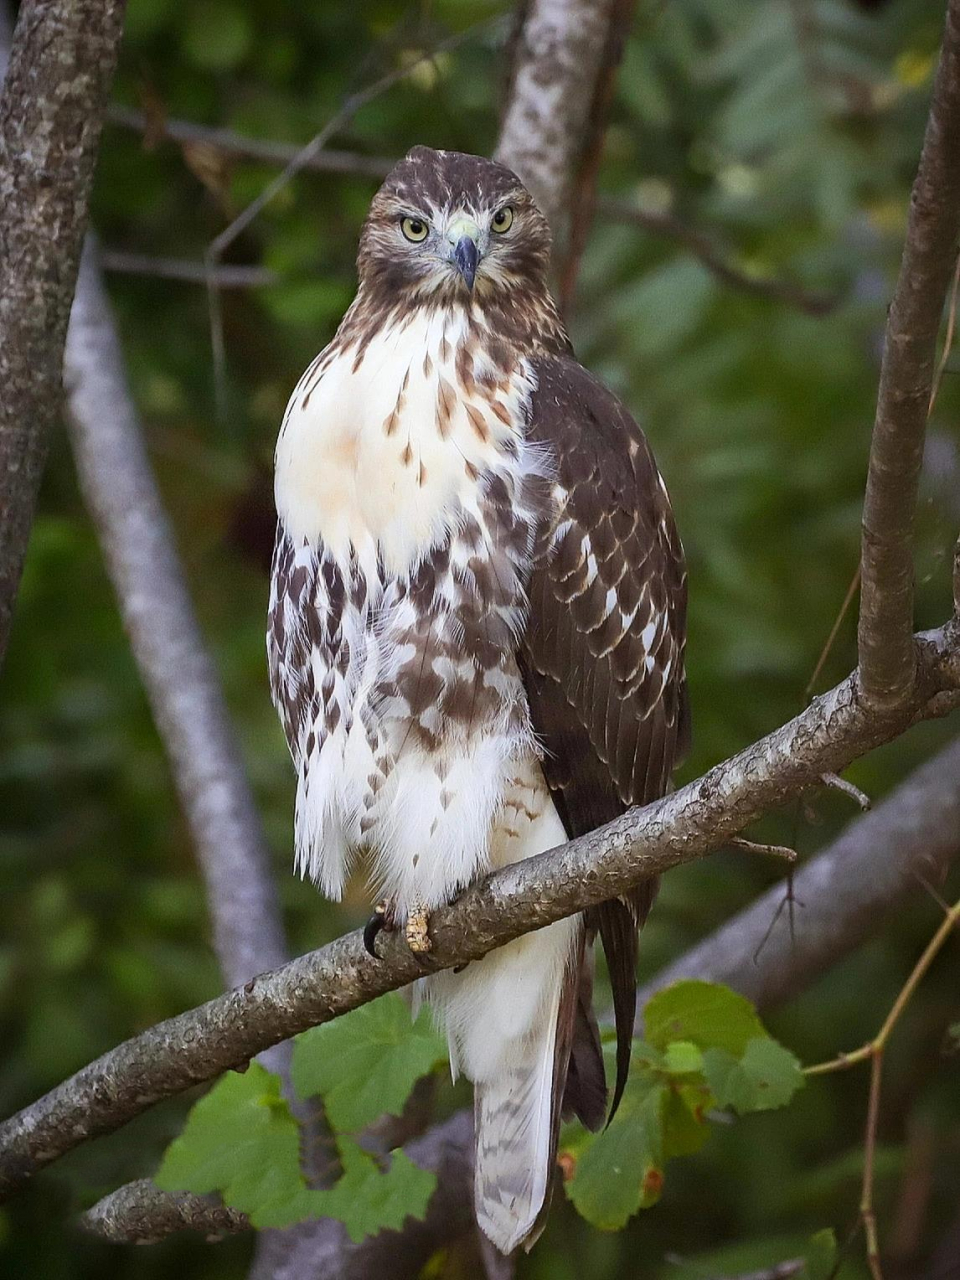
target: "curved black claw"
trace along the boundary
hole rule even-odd
[[[377,936],[386,926],[385,914],[378,909],[370,918],[364,927],[363,934],[363,941],[366,951],[374,958],[379,960],[375,945]]]

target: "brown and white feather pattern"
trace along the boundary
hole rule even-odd
[[[619,403],[578,365],[545,284],[549,250],[547,226],[513,173],[486,160],[418,148],[395,169],[374,201],[360,241],[360,289],[334,340],[303,374],[284,416],[276,454],[277,533],[268,627],[270,684],[298,773],[295,829],[297,866],[337,899],[355,858],[366,851],[377,892],[394,899],[399,920],[416,907],[434,908],[486,870],[540,853],[663,791],[687,728],[682,656],[686,581],[666,495],[642,434]],[[476,1197],[478,1222],[504,1252],[537,1238],[548,1205],[561,1110],[595,1127],[603,1121],[605,1092],[585,938],[600,931],[609,958],[621,1033],[635,987],[636,929],[653,895],[650,889],[579,919],[563,921],[515,941],[458,973],[438,973],[420,984],[447,1031],[452,1067],[474,1081],[477,1124]],[[475,221],[483,254],[472,293],[450,267],[436,232],[463,215]],[[416,213],[434,229],[422,250],[402,242],[398,219]],[[507,200],[513,212],[512,235],[494,243],[489,220]],[[630,1035],[622,1036],[617,1070],[621,1084]]]

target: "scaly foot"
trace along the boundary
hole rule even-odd
[[[409,913],[405,928],[405,939],[410,949],[417,958],[425,957],[432,949],[432,944],[429,934],[429,914],[426,908],[418,903],[412,907]]]

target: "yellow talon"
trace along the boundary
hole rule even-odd
[[[410,950],[416,955],[423,955],[432,951],[432,944],[429,934],[429,913],[425,907],[418,905],[409,912],[405,928],[405,937]]]

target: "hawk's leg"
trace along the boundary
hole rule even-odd
[[[432,950],[432,944],[429,934],[429,923],[430,917],[426,907],[417,901],[409,912],[405,928],[405,939],[412,953],[420,959]]]
[[[363,934],[364,947],[372,957],[379,959],[376,949],[376,938],[381,931],[392,932],[396,927],[396,906],[394,900],[386,899],[376,905],[374,912],[364,927]]]

